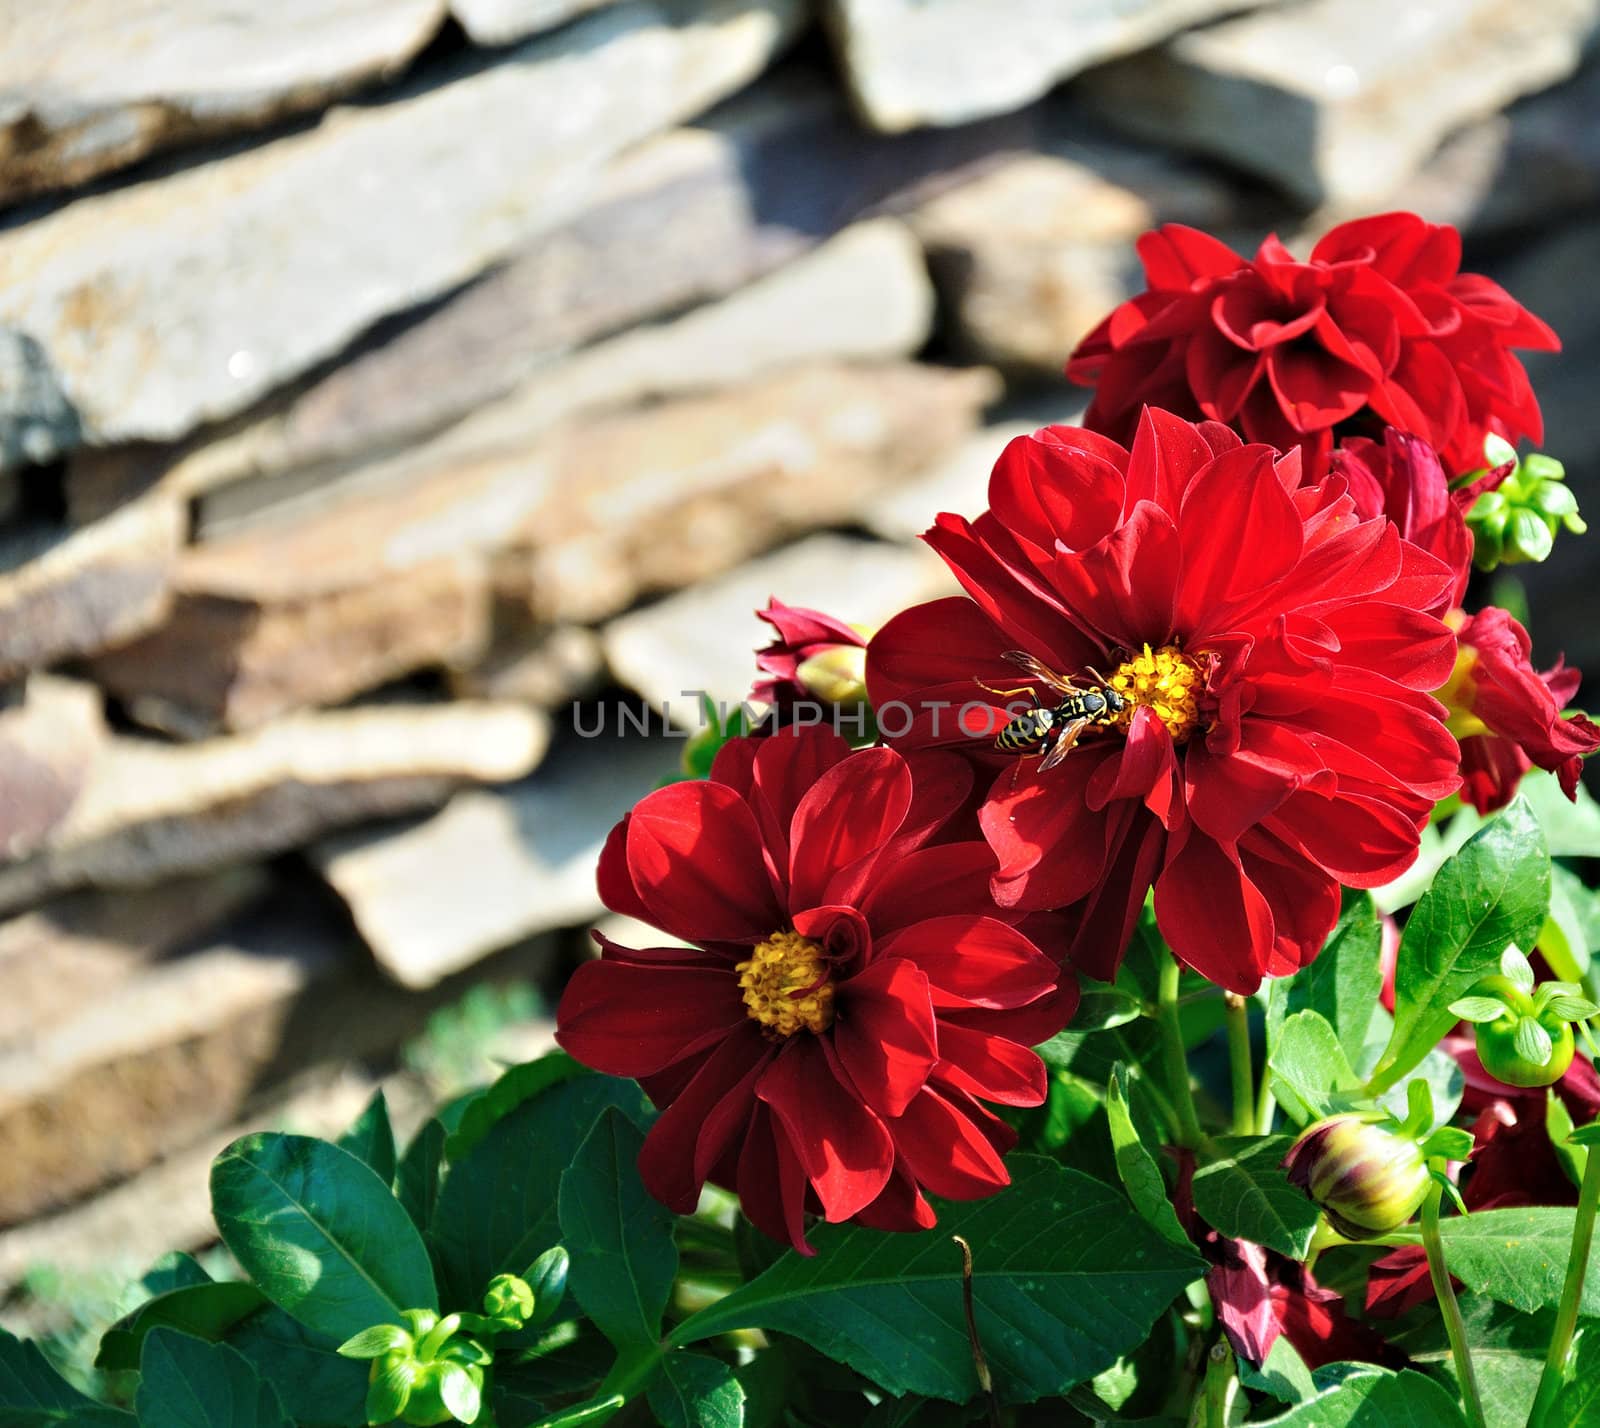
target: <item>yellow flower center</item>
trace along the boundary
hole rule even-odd
[[[1150,708],[1163,723],[1176,744],[1185,741],[1201,721],[1197,700],[1203,686],[1203,676],[1199,665],[1175,646],[1169,645],[1153,651],[1147,642],[1141,652],[1120,665],[1109,678],[1109,685],[1123,696],[1127,706],[1115,717],[1116,726],[1126,731],[1131,724],[1135,707],[1141,705]]]
[[[755,947],[751,958],[736,965],[747,1014],[779,1037],[788,1037],[803,1028],[817,1034],[825,1030],[832,1024],[834,992],[821,946],[792,931],[779,931]]]
[[[1445,685],[1435,692],[1435,697],[1448,708],[1447,729],[1459,741],[1490,732],[1488,728],[1474,711],[1476,684],[1473,674],[1477,661],[1477,651],[1471,646],[1461,645],[1451,674]]]

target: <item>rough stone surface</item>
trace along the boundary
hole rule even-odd
[[[963,353],[1010,368],[1040,371],[1058,377],[1073,348],[1110,309],[1143,284],[1133,240],[1160,222],[1181,221],[1213,232],[1237,218],[1239,201],[1219,180],[1151,153],[1113,145],[1080,144],[1061,152],[1017,157],[931,200],[910,217],[923,243]]]
[[[483,45],[504,45],[566,22],[580,15],[614,2],[614,0],[451,0],[451,12],[474,42]]]
[[[1263,0],[1008,0],[1001,12],[988,0],[825,0],[824,15],[834,36],[847,83],[865,118],[880,130],[899,131],[926,124],[950,125],[1019,108],[1071,75],[1111,57],[1140,50],[1185,27],[1211,20]]]
[[[42,348],[31,336],[0,326],[0,472],[52,461],[78,444],[82,431],[76,412],[67,399]]]
[[[1304,0],[1184,34],[1162,48],[1100,70],[1083,81],[1087,98],[1108,118],[1147,138],[1209,153],[1265,177],[1302,201],[1359,204],[1391,196],[1452,129],[1491,114],[1519,96],[1561,81],[1576,70],[1600,12],[1598,0],[1549,0],[1535,7],[1509,0],[1417,0],[1398,8],[1387,0]]]
[[[360,832],[323,842],[312,854],[323,874],[348,905],[360,932],[384,970],[405,986],[426,987],[494,950],[542,931],[583,922],[601,910],[594,883],[594,865],[609,829],[644,791],[675,770],[682,745],[670,739],[623,737],[614,711],[592,711],[584,726],[603,747],[568,744],[536,776],[508,789],[463,792],[435,816],[403,829]]]
[[[939,557],[921,546],[901,546],[822,533],[609,623],[603,632],[605,652],[614,676],[679,727],[697,728],[702,718],[697,691],[731,707],[746,697],[756,674],[752,651],[770,641],[771,629],[753,615],[772,595],[790,604],[822,609],[850,623],[876,627],[911,604],[958,591]]]
[[[316,106],[341,93],[399,71],[436,31],[444,14],[443,0],[295,0],[242,6],[229,0],[66,0],[47,4],[8,0],[0,12],[7,43],[0,57],[0,202],[82,181],[180,141],[254,125]]]
[[[764,65],[800,19],[797,0],[629,0],[443,85],[380,106],[336,112],[308,133],[82,202],[0,236],[0,319],[40,341],[93,442],[179,438],[202,421],[229,415],[335,352],[379,318],[440,294],[571,215],[596,180],[602,160],[742,86]]]
[[[595,689],[604,671],[604,658],[597,634],[580,626],[566,625],[517,635],[508,630],[503,637],[497,634],[496,642],[480,664],[455,674],[450,683],[458,697],[512,700],[552,710]],[[515,616],[507,623],[515,627]]]
[[[0,534],[0,680],[11,679],[28,670],[121,644],[159,623],[170,602],[169,580],[185,533],[183,504],[164,491],[152,491],[79,530],[30,523]]]
[[[540,509],[495,561],[496,592],[537,620],[592,622],[616,613],[639,597],[706,579],[794,534],[852,520],[866,499],[927,467],[966,434],[998,392],[992,373],[900,364],[876,367],[813,366],[732,392],[674,402],[644,413],[584,423],[550,459],[548,470],[563,498]]]
[[[37,675],[31,680],[20,702],[0,710],[0,859],[14,859],[30,853],[69,812],[89,778],[107,736],[99,693],[90,686]]]
[[[536,711],[517,706],[460,702],[441,706],[397,705],[288,717],[255,734],[180,747],[134,738],[114,739],[103,751],[90,782],[34,855],[0,867],[0,911],[23,907],[55,892],[78,886],[148,886],[167,878],[290,849],[332,829],[369,818],[403,814],[441,802],[462,782],[514,780],[539,763],[548,739],[547,723]]]
[[[153,963],[210,930],[267,890],[268,877],[260,867],[242,866],[208,874],[176,879],[146,890],[87,890],[66,894],[44,906],[0,923],[0,979],[8,990],[0,1007],[0,1054],[14,1051],[95,998],[105,996]]]

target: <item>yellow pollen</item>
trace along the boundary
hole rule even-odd
[[[1474,676],[1478,659],[1477,651],[1472,647],[1464,644],[1459,647],[1457,657],[1450,677],[1444,686],[1434,692],[1434,697],[1447,706],[1448,714],[1447,728],[1459,741],[1489,732],[1488,726],[1475,713],[1476,683]]]
[[[1182,743],[1200,722],[1198,699],[1203,683],[1200,666],[1175,646],[1169,645],[1154,651],[1146,643],[1141,653],[1122,663],[1110,677],[1109,685],[1123,696],[1128,706],[1115,718],[1115,724],[1126,732],[1131,723],[1135,706],[1142,705],[1151,708],[1166,727],[1174,742]]]
[[[832,1024],[834,992],[821,946],[792,931],[779,931],[755,947],[751,958],[735,966],[748,1015],[780,1037],[788,1037],[803,1028],[817,1034],[825,1030]]]

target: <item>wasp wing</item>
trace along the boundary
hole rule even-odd
[[[1025,651],[1015,649],[1004,652],[1003,658],[1026,672],[1035,680],[1066,694],[1082,692],[1081,688],[1068,678],[1051,669]]]
[[[1039,768],[1041,772],[1054,768],[1063,761],[1075,745],[1081,733],[1091,722],[1086,716],[1069,721],[1063,725],[1054,745],[1041,761]]]

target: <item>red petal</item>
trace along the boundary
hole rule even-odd
[[[834,1050],[862,1099],[874,1110],[886,1117],[897,1117],[921,1089],[941,1054],[927,976],[910,962],[899,958],[881,959],[837,988],[833,1032]]]
[[[933,987],[935,1006],[964,1005],[1002,1009],[1019,1006],[1043,996],[1056,985],[1058,967],[1017,930],[989,916],[946,916],[931,918],[894,934],[878,944],[878,956],[908,959],[925,973]]]
[[[876,853],[904,821],[912,796],[911,776],[903,758],[891,748],[875,748],[857,752],[837,764],[811,786],[796,808],[791,827],[790,908],[794,913],[824,903],[855,903],[867,871],[862,862]]]
[[[1192,830],[1180,850],[1172,854],[1155,885],[1155,911],[1162,934],[1179,958],[1216,985],[1246,996],[1257,990],[1272,952],[1275,933],[1271,911],[1263,897],[1243,873],[1237,857],[1197,830]]]
[[[876,869],[873,880],[860,905],[878,939],[924,919],[964,913],[984,912],[995,915],[988,885],[996,866],[995,856],[985,842],[970,841],[921,848]]]
[[[737,1186],[743,1211],[757,1227],[774,1240],[792,1245],[799,1253],[809,1256],[815,1253],[804,1236],[808,1184],[798,1158],[770,1109],[757,1101],[737,1167]]]
[[[957,1108],[956,1103],[930,1088],[916,1098],[894,1125],[895,1143],[918,1183],[933,1194],[956,1200],[983,1198],[1010,1183],[1001,1156],[981,1129]]]
[[[1037,1106],[1045,1100],[1048,1087],[1045,1065],[1031,1049],[998,1035],[991,1035],[960,1024],[942,1021],[939,1026],[940,1078],[981,1099],[1010,1106]]]
[[[597,872],[597,889],[602,902],[610,911],[647,923],[652,919],[650,912],[638,895],[628,868],[626,845],[630,818],[628,814],[610,832],[600,855]]]
[[[637,965],[602,958],[581,964],[567,984],[558,1009],[557,1043],[583,1064],[617,1076],[648,1076],[720,1040],[748,1021],[736,978],[727,962],[708,958],[699,965]]]
[[[1169,223],[1140,237],[1135,243],[1151,288],[1187,289],[1197,281],[1231,273],[1245,266],[1244,259],[1219,240],[1201,231],[1185,225]]]
[[[1054,770],[1039,772],[1036,760],[1020,761],[997,778],[978,816],[986,839],[997,856],[999,868],[993,879],[994,896],[1001,905],[1039,911],[1071,905],[1088,894],[1101,875],[1107,848],[1106,816],[1087,805],[1087,789],[1101,762],[1117,752],[1080,747]]]

